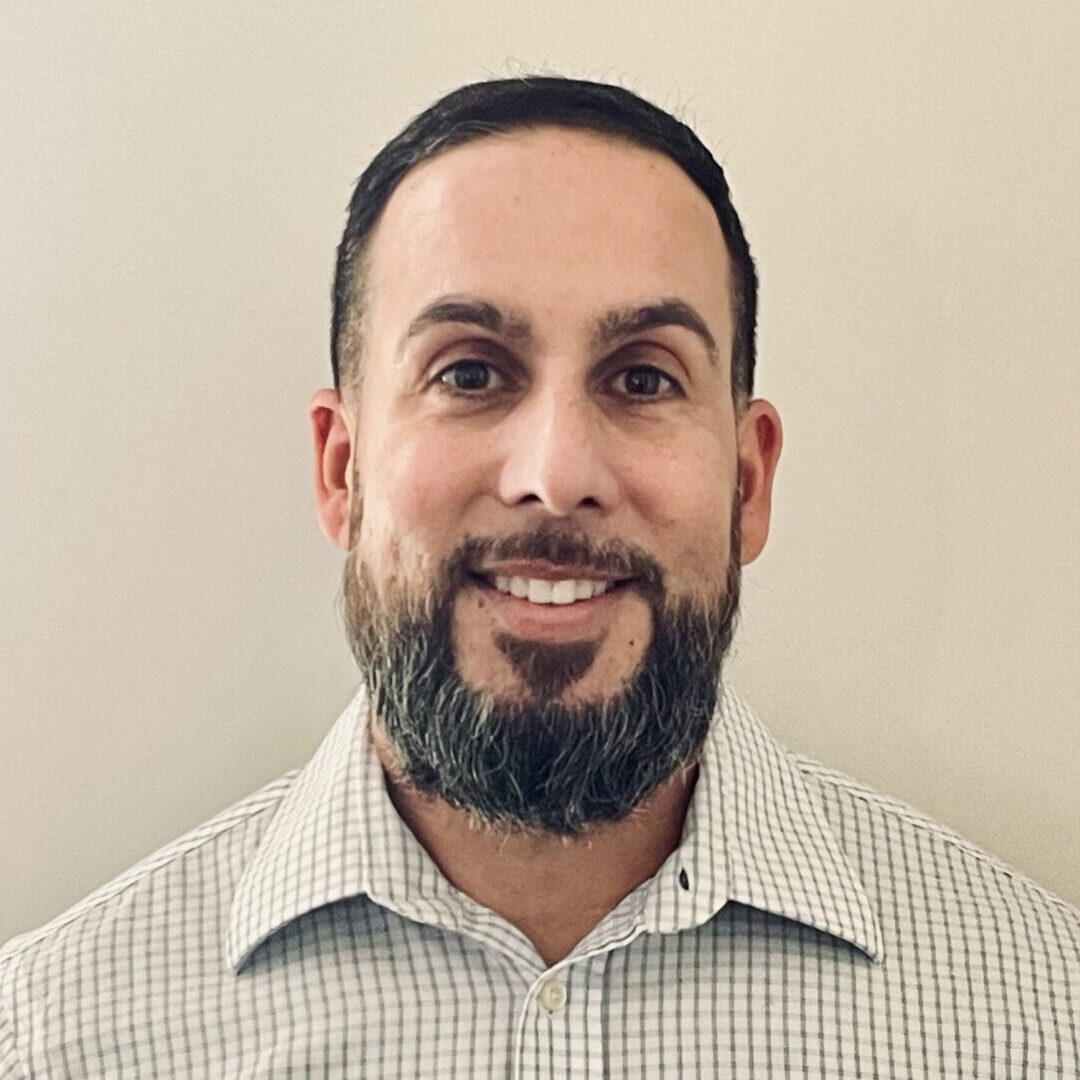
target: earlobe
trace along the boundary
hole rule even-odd
[[[309,415],[312,427],[315,462],[315,493],[316,511],[320,526],[327,539],[344,550],[348,550],[352,491],[352,459],[353,437],[339,392],[332,389],[320,389],[314,396],[309,406]]]

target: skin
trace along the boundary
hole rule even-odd
[[[741,512],[741,566],[754,561],[768,540],[772,483],[782,444],[780,417],[771,403],[757,398],[737,418],[730,392],[730,269],[722,234],[709,201],[675,163],[661,155],[592,133],[544,128],[474,141],[429,160],[406,175],[385,209],[371,244],[363,331],[364,377],[357,397],[319,389],[308,406],[315,446],[317,515],[326,538],[346,551],[358,544],[375,581],[422,583],[464,537],[517,534],[552,519],[578,527],[598,542],[620,538],[659,561],[672,594],[714,593],[724,586],[732,512]],[[467,815],[438,800],[423,799],[395,776],[394,750],[375,724],[376,743],[394,805],[448,879],[460,890],[521,928],[548,965],[560,959],[627,894],[653,875],[679,843],[697,770],[677,774],[629,817],[572,841],[536,834],[499,835],[470,825]],[[651,614],[645,600],[628,588],[589,611],[542,609],[537,615],[478,585],[461,590],[454,604],[453,637],[460,673],[471,686],[518,700],[531,692],[495,641],[500,631],[535,641],[600,640],[595,663],[561,692],[567,702],[610,697],[634,672],[649,641]],[[600,342],[596,325],[607,313],[675,298],[694,309],[716,344],[715,356],[698,334],[682,325],[664,325]],[[440,321],[411,336],[408,328],[428,304],[444,298],[487,301],[512,318],[514,332]],[[547,576],[589,576],[564,567],[533,567]]]

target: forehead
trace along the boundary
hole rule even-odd
[[[675,296],[704,313],[718,341],[730,339],[729,262],[720,227],[708,199],[674,161],[659,153],[589,131],[547,127],[481,138],[431,158],[407,174],[389,200],[369,246],[366,277],[367,308],[371,322],[386,332],[409,321],[419,309],[441,294],[473,294],[530,314],[538,320],[557,316],[563,325],[593,319],[597,311]]]

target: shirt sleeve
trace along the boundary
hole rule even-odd
[[[0,1080],[25,1080],[25,1074],[17,1054],[14,1033],[6,1013],[0,1009]]]

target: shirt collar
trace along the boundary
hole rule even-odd
[[[675,854],[692,892],[700,896],[698,907],[711,917],[728,899],[808,925],[853,944],[877,963],[883,958],[882,934],[872,903],[827,820],[815,782],[804,775],[792,755],[776,742],[734,689],[725,683],[721,686],[716,717],[709,733],[681,847]]]
[[[703,922],[732,900],[803,923],[850,942],[876,961],[882,957],[881,932],[869,900],[827,822],[818,797],[789,754],[772,739],[732,688],[723,683],[681,843],[663,870],[685,872],[692,901],[690,922],[684,907],[677,915],[650,919],[657,931],[670,932]],[[392,885],[379,870],[402,859],[430,861],[392,807],[367,730],[367,695],[361,687],[333,726],[321,746],[286,794],[243,871],[232,902],[225,943],[227,960],[237,973],[258,946],[291,921],[316,908],[365,893],[377,901]],[[435,871],[413,879],[415,905],[445,914],[452,911],[455,892]]]
[[[312,759],[303,768],[281,802],[242,873],[232,901],[226,936],[226,959],[237,973],[257,947],[285,925],[317,907],[366,892],[365,775],[368,754],[364,734],[368,698],[362,686],[332,727]]]

